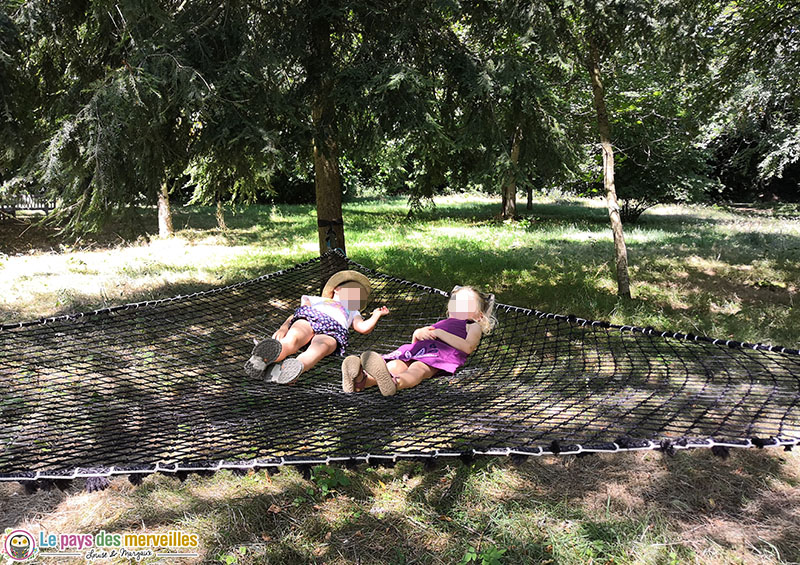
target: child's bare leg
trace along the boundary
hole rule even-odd
[[[414,387],[437,373],[439,370],[422,362],[416,361],[410,364],[406,370],[401,373],[396,373],[390,370],[397,380],[397,389],[400,390]]]
[[[281,344],[282,349],[280,354],[274,362],[278,362],[295,353],[302,347],[311,341],[314,336],[314,333],[309,322],[303,318],[294,322],[284,337],[279,340]]]
[[[336,338],[326,335],[314,335],[309,346],[305,352],[296,357],[303,365],[303,372],[307,371],[316,365],[320,360],[334,352],[337,346]]]
[[[387,362],[387,367],[391,374],[396,376],[408,370],[409,366],[410,365],[398,359],[394,359]]]

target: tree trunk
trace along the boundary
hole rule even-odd
[[[594,106],[597,114],[598,130],[602,149],[604,186],[614,242],[616,270],[618,286],[618,295],[627,298],[631,298],[627,253],[614,179],[614,155],[611,140],[610,125],[605,100],[604,86],[602,82],[599,53],[596,46],[591,44],[587,67],[590,74],[592,85]]]
[[[522,137],[522,130],[517,126],[512,136],[512,143],[510,157],[512,168],[506,183],[503,188],[502,197],[502,215],[503,219],[513,219],[516,215],[516,176]]]
[[[316,201],[318,224],[318,230],[320,254],[325,253],[329,248],[338,248],[345,251],[344,227],[342,220],[342,193],[336,140],[329,136],[325,136],[321,139],[315,136],[313,150]],[[315,124],[324,112],[320,104],[315,103],[312,113]],[[328,233],[332,234],[331,241],[328,241]]]
[[[224,215],[223,203],[221,199],[217,197],[216,202],[216,218],[218,226],[220,230],[227,230],[227,227]]]
[[[532,211],[532,201],[533,189],[532,185],[528,185],[527,190],[527,197],[526,210],[530,211],[531,209]]]
[[[313,89],[312,112],[313,136],[313,155],[320,255],[324,253],[330,248],[338,248],[345,252],[345,242],[342,218],[342,193],[336,136],[336,123],[335,106],[331,94],[333,83],[330,74],[333,67],[333,56],[331,44],[331,24],[320,8],[318,0],[310,3],[311,14],[310,33],[311,51],[307,66],[309,81]],[[329,232],[332,236],[332,241],[328,241]]]
[[[162,237],[169,237],[174,233],[171,209],[170,207],[168,189],[166,180],[164,181],[158,194],[158,214],[159,236]]]

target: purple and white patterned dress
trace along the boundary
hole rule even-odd
[[[339,301],[327,298],[304,295],[300,301],[309,303],[296,309],[290,326],[297,320],[302,319],[307,320],[315,334],[326,335],[335,338],[338,347],[334,353],[338,352],[340,356],[344,356],[349,340],[348,330],[356,316],[360,315],[359,311],[349,310]]]

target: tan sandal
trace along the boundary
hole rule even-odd
[[[393,396],[397,391],[398,380],[389,371],[386,362],[380,354],[372,351],[365,351],[360,358],[361,364],[367,374],[376,380],[382,396]]]
[[[345,358],[342,363],[342,388],[345,393],[361,392],[365,387],[366,383],[366,375],[363,371],[360,358],[354,354]]]

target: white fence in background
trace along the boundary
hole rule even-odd
[[[55,208],[55,202],[39,196],[35,196],[28,193],[19,193],[0,197],[0,211],[16,216],[16,210],[40,210],[46,213]]]

